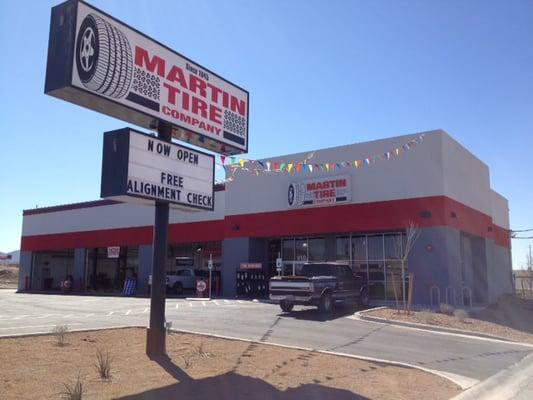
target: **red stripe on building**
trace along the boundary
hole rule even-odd
[[[494,225],[490,216],[444,196],[430,197],[358,204],[350,204],[330,207],[312,208],[228,216],[223,220],[176,224],[169,225],[169,243],[188,243],[212,241],[220,241],[226,238],[300,236],[339,233],[383,231],[392,231],[405,229],[406,222],[412,220],[422,228],[442,226],[448,226],[474,235],[491,239],[498,245],[509,248],[510,244],[508,230]],[[115,245],[136,245],[152,243],[152,226],[31,236],[22,236],[21,249],[26,251],[53,250],[82,247],[103,247]]]
[[[333,233],[350,232],[388,231],[404,229],[407,220],[412,220],[421,227],[426,227],[445,224],[444,213],[444,197],[438,197],[399,200],[358,204],[352,204],[330,207],[293,209],[282,212],[269,212],[253,214],[225,216],[225,237],[250,237],[307,235]],[[422,217],[421,213],[431,212],[430,216],[426,218]]]
[[[201,242],[222,241],[224,237],[224,220],[215,220],[213,221],[209,221],[189,223],[173,224],[169,225],[169,243],[188,243]]]
[[[80,248],[89,248],[113,246],[131,246],[136,245],[151,244],[153,240],[153,231],[152,226],[143,226],[145,227],[125,228],[91,231],[62,233],[30,236],[23,236],[21,240],[21,250],[26,251],[47,251]],[[221,241],[223,238],[223,220],[177,224],[169,225],[169,243],[187,243],[213,241]]]

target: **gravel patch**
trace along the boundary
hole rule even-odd
[[[58,399],[64,382],[73,382],[79,374],[84,384],[84,399],[106,399],[110,398],[129,399],[204,399],[209,398],[238,400],[265,399],[420,399],[431,393],[432,400],[447,399],[459,393],[460,389],[448,380],[419,370],[318,353],[175,332],[169,334],[167,342],[168,358],[150,359],[145,354],[146,330],[138,328],[67,333],[67,345],[58,346],[54,337],[49,335],[32,337],[0,339],[0,391],[3,399]],[[95,367],[97,348],[109,351],[112,359],[111,380],[100,381]]]
[[[513,341],[533,344],[533,334],[504,325],[500,323],[492,322],[484,319],[489,319],[491,315],[490,311],[483,310],[483,319],[478,318],[475,314],[462,320],[452,315],[448,315],[436,312],[424,311],[412,311],[409,316],[403,313],[398,314],[397,310],[389,308],[382,309],[366,312],[365,315],[377,317],[392,320],[432,325],[442,327],[457,329],[495,336]]]

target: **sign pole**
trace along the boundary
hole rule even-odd
[[[152,274],[152,278],[150,308],[150,318],[149,327],[147,331],[146,354],[150,356],[160,356],[166,354],[165,308],[166,292],[166,266],[168,239],[169,203],[165,202],[155,201],[155,215],[153,245]],[[171,126],[160,124],[158,128],[158,139],[171,143]]]

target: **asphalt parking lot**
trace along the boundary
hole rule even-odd
[[[264,342],[296,346],[405,363],[429,369],[457,379],[468,385],[484,379],[519,361],[533,350],[530,346],[444,334],[440,334],[357,320],[353,316],[355,310],[344,306],[327,318],[322,318],[311,308],[297,308],[290,314],[283,314],[277,305],[253,301],[229,299],[219,299],[208,301],[189,301],[185,299],[167,299],[166,317],[175,329],[227,336]],[[73,330],[127,326],[146,326],[149,318],[149,299],[137,298],[28,294],[18,294],[11,290],[0,290],[0,336],[48,332],[57,324],[66,324]]]

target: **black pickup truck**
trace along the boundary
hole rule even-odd
[[[336,263],[306,263],[297,267],[295,276],[278,276],[270,279],[270,300],[278,301],[283,312],[290,312],[295,305],[311,305],[318,306],[319,311],[326,313],[330,312],[335,301],[356,301],[360,307],[368,305],[368,288],[365,280],[360,276],[354,274],[348,265]]]

